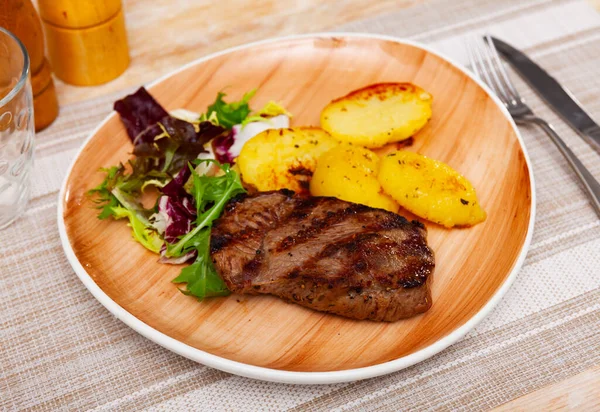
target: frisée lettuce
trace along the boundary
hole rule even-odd
[[[192,111],[169,113],[142,87],[134,93],[116,102],[114,108],[119,113],[133,146],[132,157],[127,163],[103,169],[105,176],[103,181],[88,192],[99,209],[98,219],[127,219],[134,239],[150,251],[160,255],[159,262],[174,264],[189,263],[173,281],[183,293],[202,299],[213,296],[223,296],[230,293],[210,259],[210,236],[212,224],[221,214],[227,202],[232,198],[245,192],[239,175],[229,167],[235,158],[227,157],[227,164],[209,158],[215,156],[212,150],[215,141],[228,141],[226,150],[235,149],[245,142],[236,142],[233,130],[238,134],[251,111],[248,103],[256,91],[247,92],[240,101],[228,103],[223,100],[225,93],[220,93],[204,115],[194,117]],[[146,208],[148,196],[143,194],[150,189],[157,194],[154,206]],[[271,104],[270,109],[256,115],[262,118],[269,113],[281,113],[279,106]],[[217,172],[207,176],[201,171],[209,169]]]

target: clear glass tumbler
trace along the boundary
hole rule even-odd
[[[34,141],[33,101],[29,69],[29,57],[23,44],[11,33],[0,27],[0,229],[4,228],[14,221],[24,210],[30,195],[30,175],[33,163]]]

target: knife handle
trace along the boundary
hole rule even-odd
[[[533,123],[539,126],[544,130],[566,159],[583,184],[586,190],[594,208],[600,218],[600,184],[558,135],[552,125],[537,116],[528,116],[522,119],[527,122]]]

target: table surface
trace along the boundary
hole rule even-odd
[[[323,31],[355,20],[412,7],[423,1],[397,0],[305,0],[301,2],[292,1],[250,0],[230,0],[224,8],[223,2],[207,1],[192,2],[185,0],[154,0],[150,8],[148,1],[136,0],[127,0],[123,3],[127,11],[127,26],[130,42],[131,65],[124,75],[107,84],[94,87],[75,87],[57,81],[58,98],[62,106],[117,92],[152,80],[202,55],[236,45],[269,37],[308,32]],[[579,409],[600,409],[600,367],[597,366],[512,400],[497,408],[501,410],[545,410],[566,408]],[[167,36],[167,41],[156,41],[155,27],[163,27],[161,33]],[[599,11],[600,0],[589,0]],[[178,30],[164,30],[164,27],[175,26]],[[171,44],[167,49],[163,44]]]
[[[230,47],[263,39],[309,32],[325,31],[348,22],[411,6],[415,0],[306,0],[302,1],[242,0],[228,0],[226,8],[221,1],[153,0],[149,8],[145,0],[123,0],[126,13],[131,63],[126,72],[117,79],[105,85],[84,88],[67,85],[58,81],[57,90],[61,104],[68,104],[120,90],[129,86],[149,82],[201,56]],[[166,41],[157,42],[156,30],[158,26],[167,37]],[[164,29],[177,26],[177,30]],[[169,44],[168,49],[163,46]]]

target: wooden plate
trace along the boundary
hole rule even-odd
[[[416,137],[412,149],[448,163],[472,181],[489,218],[473,228],[447,230],[429,223],[429,242],[436,254],[436,269],[432,285],[433,306],[426,314],[394,323],[356,321],[312,311],[269,296],[255,297],[234,295],[198,303],[194,298],[181,294],[171,282],[181,268],[157,263],[157,257],[134,242],[124,222],[100,221],[84,193],[102,179],[97,169],[128,160],[131,145],[118,117],[113,113],[92,133],[74,162],[61,190],[58,219],[64,249],[77,274],[98,300],[131,327],[156,342],[184,356],[225,371],[266,380],[301,383],[328,383],[361,379],[395,371],[429,357],[458,340],[491,310],[508,288],[523,261],[531,237],[534,214],[533,179],[523,143],[508,113],[483,85],[447,59],[421,45],[386,37],[349,34],[318,34],[271,40],[239,47],[198,60],[149,86],[150,93],[167,109],[185,108],[202,113],[223,88],[233,99],[258,86],[252,105],[257,108],[271,99],[279,101],[294,114],[293,125],[319,125],[319,113],[327,102],[349,91],[375,82],[408,81],[419,85],[434,95],[433,119]]]

